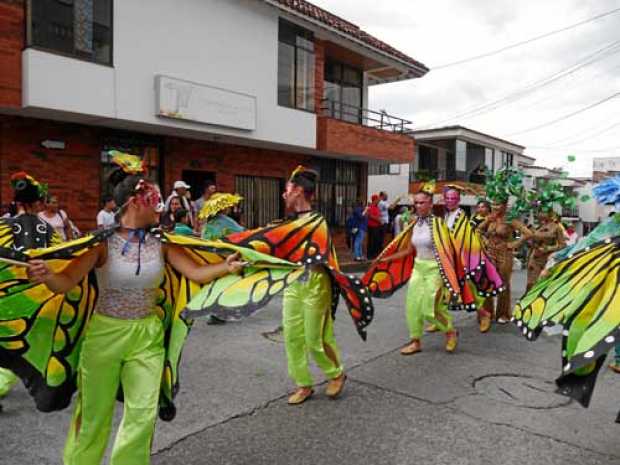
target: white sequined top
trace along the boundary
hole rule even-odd
[[[427,216],[426,220],[418,219],[414,225],[411,240],[412,244],[416,250],[416,258],[424,260],[433,260],[434,258],[432,236],[430,224],[431,218]]]
[[[164,264],[161,241],[153,236],[147,234],[145,241],[140,248],[140,272],[136,275],[138,264],[138,243],[132,241],[126,254],[122,255],[123,247],[127,240],[116,233],[107,240],[107,259],[104,265],[96,270],[98,284],[100,293],[95,311],[101,314],[121,319],[140,319],[150,315],[154,310],[156,301],[164,271]]]

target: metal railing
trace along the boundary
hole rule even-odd
[[[347,104],[329,99],[323,99],[321,102],[321,114],[328,117],[385,131],[401,134],[405,134],[411,130],[410,125],[414,124],[411,121],[390,115],[383,111],[375,111]]]
[[[562,217],[566,217],[579,218],[579,209],[577,208],[563,208],[562,211]]]

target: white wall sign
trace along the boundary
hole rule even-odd
[[[192,121],[251,131],[256,130],[256,97],[179,79],[158,75],[155,78],[157,116]]]

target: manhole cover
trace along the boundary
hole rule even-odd
[[[561,407],[568,405],[572,400],[555,393],[556,386],[553,382],[525,375],[515,374],[494,374],[484,376],[475,380],[473,385],[477,392],[497,401],[507,404],[524,408],[539,409],[549,409]]]

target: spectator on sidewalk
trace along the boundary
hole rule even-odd
[[[198,214],[202,209],[204,205],[217,191],[217,186],[215,181],[209,180],[204,183],[202,195],[194,202],[193,206],[195,215],[194,216],[194,229],[197,234],[200,234],[204,225],[204,221],[200,219]]]
[[[351,218],[352,220],[350,224],[351,228],[352,248],[355,261],[364,261],[363,247],[364,239],[366,235],[368,224],[367,218],[364,212],[363,204],[359,203],[353,209]]]
[[[165,203],[165,210],[169,210],[170,204],[173,198],[178,198],[180,201],[181,207],[188,211],[190,225],[194,225],[194,220],[193,209],[191,199],[189,192],[191,186],[181,180],[179,180],[174,183],[173,188],[173,192],[170,194]]]
[[[373,194],[371,198],[371,203],[364,212],[367,217],[368,234],[367,253],[368,260],[374,260],[382,249],[382,240],[383,236],[382,232],[383,228],[381,213],[379,207],[379,202],[380,198],[377,194]]]
[[[59,208],[59,205],[57,197],[53,195],[49,195],[46,200],[44,209],[38,213],[39,218],[45,221],[52,226],[63,242],[64,241],[69,241],[74,239],[74,231],[70,221],[65,211]]]
[[[175,219],[175,213],[179,210],[183,208],[181,204],[181,199],[177,196],[172,198],[169,203],[169,206],[161,217],[160,222],[160,226],[164,231],[171,232],[174,228],[176,220]]]
[[[193,235],[193,229],[189,225],[189,216],[187,210],[180,208],[174,213],[175,224],[173,230],[175,234],[189,236]]]
[[[98,229],[103,229],[107,228],[116,224],[115,214],[116,204],[112,196],[111,195],[107,195],[103,197],[103,207],[97,215],[96,220]]]

